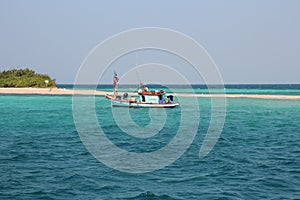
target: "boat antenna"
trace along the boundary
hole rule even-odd
[[[142,88],[142,81],[140,80],[138,70],[136,70],[137,82],[138,80],[139,84],[138,90],[141,90]]]
[[[137,82],[139,82],[138,91],[142,90],[142,82],[139,76],[138,69],[136,69],[136,72]],[[136,50],[135,55],[135,61],[136,61],[135,65],[138,66],[138,55]]]

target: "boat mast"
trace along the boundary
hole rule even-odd
[[[119,79],[116,72],[114,70],[114,74],[113,83],[114,88],[113,93],[114,91],[113,98],[115,99],[117,95],[117,83],[119,80]]]
[[[143,85],[141,80],[140,79],[139,88],[141,91],[142,89],[142,85]]]
[[[137,69],[136,71],[137,81],[139,81],[138,92],[139,93],[143,92],[142,91],[142,86],[143,86],[142,82],[139,78],[139,74]],[[136,65],[137,67],[137,64]]]

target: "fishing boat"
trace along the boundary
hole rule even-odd
[[[121,107],[142,108],[173,108],[180,105],[179,104],[178,102],[174,102],[174,96],[170,94],[169,96],[165,91],[162,90],[158,91],[149,91],[148,87],[143,87],[142,83],[140,80],[139,88],[137,94],[138,95],[129,96],[128,93],[123,93],[122,95],[118,95],[117,88],[117,84],[119,80],[118,76],[117,75],[115,71],[114,76],[113,82],[114,90],[113,95],[106,94],[106,98],[111,101],[113,107]]]

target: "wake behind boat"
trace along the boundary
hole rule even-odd
[[[127,92],[122,95],[118,95],[117,92],[117,83],[119,80],[116,73],[114,73],[114,79],[113,83],[114,87],[114,91],[113,96],[106,94],[105,97],[111,101],[113,107],[123,107],[144,108],[173,108],[180,105],[179,104],[178,102],[174,102],[174,97],[175,96],[166,94],[164,90],[156,91],[149,91],[148,87],[143,87],[141,82],[140,81],[138,92],[136,96],[129,96]]]

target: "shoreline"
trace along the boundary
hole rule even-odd
[[[109,94],[112,92],[89,90],[73,90],[61,88],[0,88],[0,95],[2,94],[13,95],[85,95],[106,96],[104,95]],[[296,100],[300,100],[300,95],[280,95],[274,94],[276,95],[262,94],[203,94],[183,93],[174,93],[174,96],[181,97],[198,97],[209,98],[213,97],[240,98],[244,98],[263,99],[267,99]],[[134,93],[129,93],[129,95],[137,95]],[[124,92],[118,92],[121,96]]]

